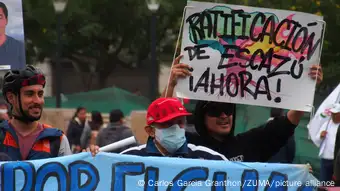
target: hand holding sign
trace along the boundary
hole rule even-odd
[[[85,149],[81,152],[90,152],[93,157],[97,155],[99,152],[99,147],[96,145],[90,145],[85,151]]]
[[[321,65],[317,65],[315,64],[311,66],[310,70],[309,75],[313,80],[317,80],[317,84],[320,84],[322,82],[323,78],[323,73]]]
[[[172,97],[173,93],[173,89],[174,89],[177,83],[178,79],[184,78],[188,77],[192,75],[193,68],[187,64],[183,63],[180,62],[183,56],[184,55],[180,55],[174,60],[170,75],[170,79],[168,84],[168,88],[167,97]],[[310,68],[308,75],[314,80],[317,80],[317,82],[315,83],[319,84],[322,82],[323,78],[323,73],[321,65],[315,64],[313,64]],[[165,97],[164,94],[163,97]]]
[[[326,137],[327,133],[327,131],[322,131],[320,135],[321,140],[322,139]]]
[[[171,70],[169,85],[173,87],[175,87],[177,83],[177,79],[180,78],[184,78],[191,75],[190,71],[192,70],[192,66],[191,68],[189,65],[182,63],[180,63],[180,61],[183,56],[184,55],[179,55],[174,61],[173,66]]]

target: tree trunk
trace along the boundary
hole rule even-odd
[[[97,84],[97,88],[100,89],[106,88],[106,85],[107,77],[109,77],[100,73],[98,73],[97,80],[98,78]]]

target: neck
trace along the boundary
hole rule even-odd
[[[229,134],[225,134],[221,135],[216,133],[209,132],[211,133],[209,133],[211,137],[220,142],[223,142],[228,135]]]
[[[109,122],[113,125],[122,125],[122,123],[118,122]]]
[[[75,122],[76,120],[78,124],[79,123],[81,125],[85,123],[85,121],[81,121],[77,116],[75,119]]]
[[[169,156],[170,154],[167,150],[163,148],[159,142],[155,139],[154,138],[154,142],[156,147],[160,153],[164,156]]]
[[[14,118],[13,117],[10,121],[10,122],[14,127],[16,129],[25,134],[28,134],[32,132],[38,127],[38,123],[37,121],[29,123],[25,123]]]
[[[1,34],[0,35],[0,46],[4,44],[7,38],[7,35],[6,37],[5,33]]]

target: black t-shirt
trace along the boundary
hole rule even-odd
[[[261,126],[239,134],[235,136],[231,136],[227,137],[224,141],[218,141],[208,135],[203,135],[201,136],[197,134],[187,133],[187,138],[188,142],[197,145],[202,145],[222,154],[231,161],[254,162],[266,162],[273,156],[286,144],[288,140],[294,133],[294,131],[297,126],[291,123],[286,116],[274,118],[274,119]]]

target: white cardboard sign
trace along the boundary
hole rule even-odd
[[[181,52],[183,56],[181,63],[189,64],[193,68],[192,76],[178,81],[175,91],[178,97],[193,99],[236,103],[307,111],[311,111],[313,103],[316,82],[308,76],[310,65],[319,64],[325,24],[322,17],[315,15],[298,12],[221,4],[190,1],[187,6],[184,22]]]

